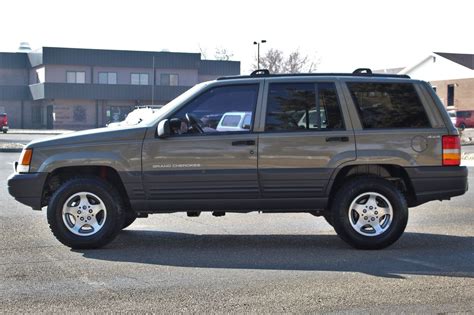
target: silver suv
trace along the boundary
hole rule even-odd
[[[217,216],[230,212],[306,212],[316,216],[323,216],[343,240],[356,248],[375,249],[387,247],[401,236],[407,224],[408,209],[432,200],[446,200],[465,193],[467,189],[467,168],[460,166],[460,143],[458,134],[446,111],[429,84],[405,76],[372,74],[367,68],[348,74],[271,75],[264,69],[247,76],[227,77],[197,85],[136,125],[82,131],[28,144],[22,153],[8,182],[9,191],[18,201],[38,210],[47,205],[48,224],[59,241],[73,248],[97,248],[106,244],[137,218],[153,213],[187,212],[189,216],[197,216],[203,211],[211,211]],[[218,127],[223,115],[234,112],[248,115],[246,128],[224,129]]]

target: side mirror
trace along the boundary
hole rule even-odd
[[[163,119],[165,120],[160,121],[157,127],[157,133],[158,137],[162,138],[166,138],[170,136],[171,134],[170,126],[169,121],[168,119]]]

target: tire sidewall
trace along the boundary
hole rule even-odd
[[[72,248],[96,248],[104,245],[113,239],[119,230],[123,221],[120,197],[112,186],[98,178],[80,178],[73,179],[65,183],[54,193],[48,206],[47,213],[48,221],[53,232],[60,242]],[[66,201],[73,195],[79,192],[89,192],[98,196],[103,202],[106,208],[107,216],[103,227],[95,234],[88,236],[80,236],[73,233],[66,227],[62,217],[62,209]]]
[[[406,201],[404,197],[398,189],[391,183],[385,179],[367,177],[363,178],[353,179],[341,188],[335,196],[335,200],[331,209],[333,216],[333,225],[338,235],[344,240],[356,248],[371,249],[378,249],[386,247],[395,242],[403,233],[407,224],[408,218],[408,211]],[[349,207],[356,197],[367,192],[375,192],[384,196],[391,204],[393,211],[393,216],[391,224],[388,229],[381,234],[376,236],[365,236],[358,233],[352,226],[348,215]]]

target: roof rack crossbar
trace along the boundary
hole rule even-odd
[[[257,76],[266,75],[270,75],[270,73],[268,69],[258,69],[253,71],[252,71],[250,75],[251,76]]]

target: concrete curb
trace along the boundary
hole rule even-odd
[[[21,153],[22,151],[22,149],[20,148],[0,148],[0,153]]]
[[[62,130],[64,129],[58,130],[53,130],[35,129],[10,129],[7,134],[26,134],[45,135],[57,135],[72,132],[75,130]]]

